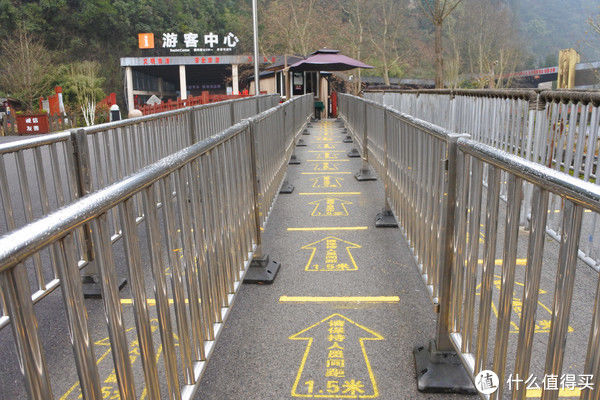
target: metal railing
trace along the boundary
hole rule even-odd
[[[481,398],[499,398],[526,399],[526,386],[513,387],[512,393],[502,393],[508,376],[526,379],[533,373],[560,377],[564,369],[567,344],[574,341],[568,321],[574,317],[572,309],[576,270],[594,288],[599,280],[596,272],[578,264],[577,255],[581,246],[580,237],[594,233],[585,225],[584,213],[597,217],[600,212],[600,186],[568,175],[523,158],[418,119],[372,101],[348,95],[339,95],[340,114],[357,140],[366,135],[370,163],[384,180],[386,192],[386,205],[394,214],[407,240],[436,309],[438,319],[436,337],[427,360],[433,363],[448,362],[456,352],[472,381],[481,370],[491,369],[499,376],[500,386],[494,394]],[[600,372],[600,285],[594,295],[581,287],[591,317],[576,321],[580,331],[590,333],[577,339],[587,351],[576,352],[581,359],[570,358],[569,364],[581,363],[581,373],[592,376],[594,390],[581,389],[580,399],[597,398]],[[545,311],[539,300],[541,281],[553,284],[547,342],[534,341],[537,313]],[[557,198],[561,216],[557,257],[548,259],[549,248],[544,232],[553,211],[552,196]],[[516,268],[518,244],[527,243],[527,256],[524,269]],[[531,223],[529,234],[518,229],[521,212],[530,213]],[[542,399],[556,399],[559,391],[542,389]],[[531,190],[531,201],[524,206],[523,193]],[[508,332],[517,329],[518,339],[510,339]],[[443,381],[440,376],[428,376],[429,381]],[[534,350],[539,364],[531,363]],[[538,361],[541,354],[546,359],[543,365]],[[502,193],[502,182],[506,182],[506,192]],[[524,280],[517,286],[516,278]]]
[[[87,194],[105,187],[164,157],[220,132],[245,118],[255,115],[278,104],[279,96],[265,95],[256,97],[197,106],[64,132],[0,144],[0,195],[3,218],[0,222],[0,234],[11,231],[53,211]],[[42,256],[36,255],[29,262],[32,266],[37,287],[33,295],[34,302],[39,301],[53,291],[59,284],[58,271],[43,270]],[[97,272],[94,265],[89,264],[93,257],[89,226],[77,228],[75,244],[81,269],[89,266],[84,272],[89,276],[95,276]],[[119,239],[122,233],[122,225],[115,209],[109,213],[112,241]],[[7,312],[0,289],[0,329],[8,323]],[[142,203],[138,202],[138,222],[143,218]],[[52,254],[51,264],[56,264]]]
[[[541,164],[558,171],[566,172],[585,181],[597,182],[597,172],[600,168],[600,92],[513,90],[424,90],[397,92],[367,92],[364,96],[381,104],[388,105],[399,111],[430,122],[455,132],[469,132],[472,139]],[[583,236],[578,256],[591,267],[600,272],[600,236],[597,227],[600,222],[597,216],[585,214],[584,225],[589,226],[590,235]],[[553,211],[548,219],[546,231],[554,239],[558,241],[562,214]],[[559,196],[551,196],[551,207],[558,211]],[[528,225],[529,213],[521,212],[521,225]],[[526,189],[524,207],[530,206],[531,190]],[[504,183],[501,188],[504,201],[507,187]]]
[[[79,272],[79,257],[76,247],[76,231],[86,225],[90,226],[91,242],[100,275],[106,319],[120,399],[136,399],[136,386],[126,339],[126,322],[135,325],[147,398],[189,399],[193,397],[202,371],[247,268],[260,244],[261,227],[265,223],[279,187],[295,140],[300,135],[312,112],[312,98],[306,95],[277,106],[164,158],[112,184],[0,238],[0,282],[27,391],[31,399],[52,399],[51,383],[53,372],[45,359],[33,305],[26,262],[45,252],[51,253],[57,278],[60,282],[80,388],[85,399],[102,399],[102,393]],[[133,303],[133,322],[121,310],[115,259],[125,259]],[[155,300],[159,332],[153,334],[148,299]],[[112,246],[114,227],[113,211],[119,222],[123,246]],[[161,346],[165,368],[158,366],[157,345]],[[160,385],[159,376],[164,376],[166,384]]]

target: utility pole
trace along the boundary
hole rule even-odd
[[[254,70],[255,92],[255,96],[260,95],[259,70],[259,66],[258,39],[258,32],[257,9],[257,0],[252,0],[253,24],[253,33],[254,55]]]

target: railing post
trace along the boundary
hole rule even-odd
[[[286,138],[286,145],[292,146],[292,153],[289,160],[288,165],[299,165],[300,161],[297,157],[295,153],[295,137],[296,129],[293,125],[286,130],[286,115],[288,111],[288,108],[292,108],[292,112],[295,112],[295,102],[287,107],[282,107],[281,110],[282,127],[281,129],[282,133]],[[287,178],[287,172],[286,177],[283,182],[280,189],[279,194],[291,194],[294,189],[294,185],[290,184]]]
[[[454,349],[449,334],[452,271],[454,260],[454,253],[453,246],[456,203],[457,171],[457,139],[469,135],[450,135],[447,145],[447,153],[445,183],[446,193],[441,225],[442,229],[440,237],[441,244],[439,257],[438,276],[439,293],[437,310],[438,316],[435,339],[430,341],[428,347],[418,346],[413,351],[417,376],[418,390],[424,392],[436,392],[474,394],[476,392],[469,374],[462,364],[458,355]]]
[[[363,117],[364,119],[363,136],[362,168],[355,174],[355,178],[359,181],[365,181],[376,180],[377,178],[371,170],[369,166],[368,159],[368,121],[367,114],[368,108],[368,104],[363,98]]]
[[[312,117],[309,116],[305,117],[305,120],[309,120],[308,121],[304,130],[302,134],[305,135],[310,135],[308,128],[312,127]],[[297,112],[295,112],[294,115],[294,120],[295,126],[300,126],[300,120],[299,116]],[[307,99],[302,99],[303,104],[306,100]],[[306,106],[308,107],[308,103]]]
[[[388,141],[388,110],[384,106],[383,111],[383,134],[384,138],[383,143],[383,149],[384,155],[383,159],[384,187],[384,206],[381,212],[376,215],[376,219],[375,226],[381,228],[386,227],[397,228],[398,224],[392,211],[389,202],[389,198],[391,197],[388,166],[389,168]]]
[[[230,103],[230,114],[231,126],[232,126],[236,123],[235,114],[235,101],[232,100]]]
[[[71,142],[73,153],[72,162],[73,160],[72,171],[76,184],[77,198],[80,198],[91,192],[91,181],[90,170],[89,149],[87,139],[87,135],[84,129],[80,129],[71,131]],[[84,294],[87,287],[92,284],[97,284],[99,280],[97,269],[93,262],[94,256],[94,251],[91,236],[91,230],[89,224],[85,224],[82,229],[83,233],[82,244],[86,259],[89,263],[82,276],[84,285]]]
[[[277,262],[270,259],[269,255],[263,254],[262,243],[262,227],[261,208],[262,198],[260,190],[260,179],[258,175],[256,142],[257,126],[255,119],[249,119],[249,145],[253,194],[256,243],[256,247],[253,258],[249,266],[244,279],[244,283],[249,283],[272,284],[281,265]]]
[[[188,112],[189,116],[189,127],[190,141],[190,145],[191,145],[195,144],[198,140],[197,130],[196,123],[196,116],[194,110],[191,110]]]
[[[91,181],[91,174],[89,148],[87,140],[87,134],[84,129],[71,130],[71,144],[73,152],[72,163],[72,173],[75,179],[77,188],[77,198],[80,198],[92,192]],[[93,245],[91,228],[89,224],[84,224],[82,228],[83,234],[81,240],[84,252],[84,256],[88,262],[82,274],[82,282],[84,297],[89,298],[98,298],[102,296],[100,282],[100,278],[95,261],[95,250]],[[119,290],[127,283],[126,279],[122,278],[119,281]]]
[[[545,100],[536,92],[532,92],[529,99],[527,133],[527,137],[525,146],[521,145],[522,148],[520,156],[528,160],[539,162],[535,157],[536,141],[544,135],[545,112],[546,104]],[[532,185],[525,185],[524,191],[523,210],[529,210],[531,201],[532,189]],[[526,228],[529,228],[528,212],[522,212],[520,215],[520,225]],[[545,143],[545,137],[543,142]]]
[[[0,274],[0,285],[10,318],[16,352],[24,379],[26,391],[31,399],[49,399],[53,398],[47,365],[43,348],[38,332],[38,324],[31,297],[31,290],[25,265],[21,264]]]
[[[303,98],[299,108],[296,101],[292,103],[292,129],[295,141],[296,134],[298,130],[298,125],[296,121],[296,118],[299,113],[299,109],[304,113],[306,106],[306,102]],[[296,146],[301,147],[305,147],[307,146],[302,137],[301,136],[296,144]],[[308,135],[308,130],[305,130],[306,133],[302,133]],[[308,118],[308,116],[305,116],[305,122]]]

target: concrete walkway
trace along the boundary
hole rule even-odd
[[[375,229],[374,221],[383,204],[384,194],[382,180],[358,182],[353,175],[361,166],[361,158],[347,158],[346,153],[355,145],[342,143],[345,136],[339,123],[329,120],[312,124],[309,136],[302,136],[308,147],[297,147],[296,153],[302,164],[289,166],[288,179],[295,187],[293,194],[281,194],[276,202],[264,234],[265,252],[283,265],[273,285],[243,285],[202,379],[196,399],[290,399],[294,397],[335,399],[344,398],[413,399],[444,398],[466,398],[462,396],[421,394],[417,391],[412,353],[413,346],[424,345],[434,335],[435,315],[406,244],[398,229]]]

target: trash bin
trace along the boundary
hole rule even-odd
[[[324,105],[322,101],[315,101],[314,105],[315,109],[315,118],[317,119],[321,119],[321,113],[324,109]]]

